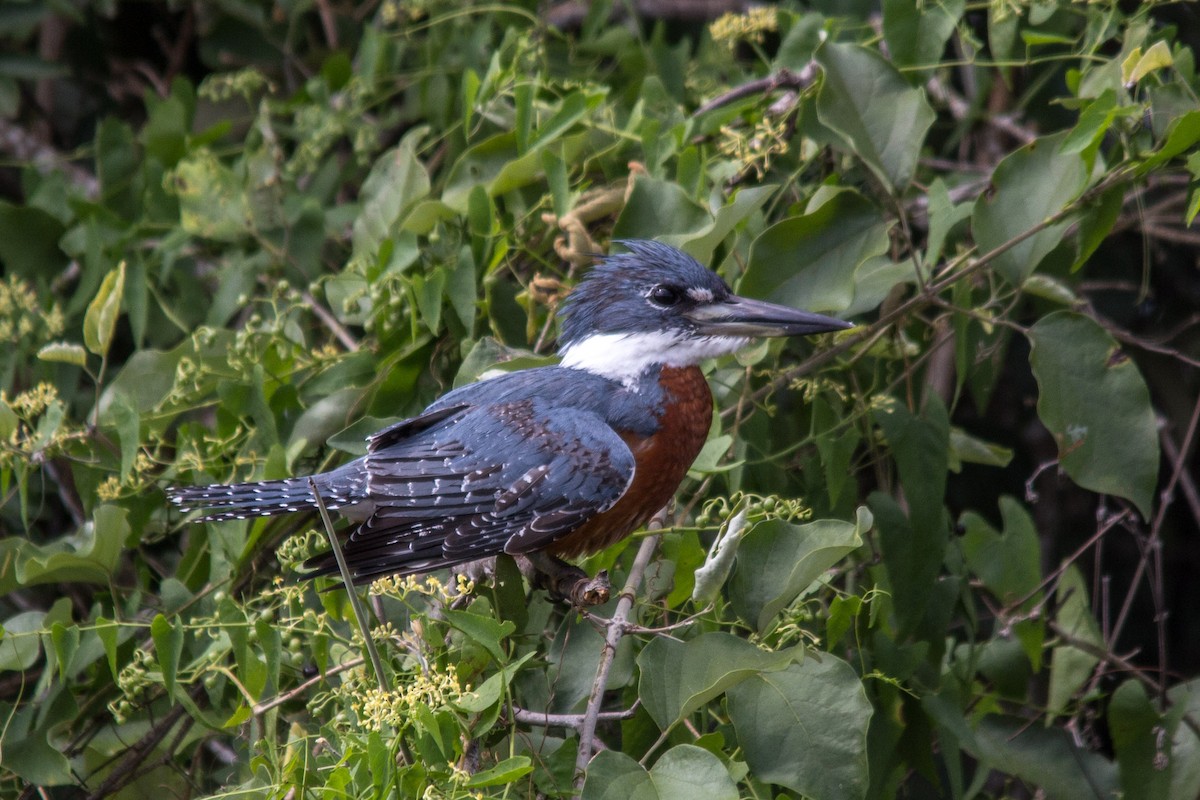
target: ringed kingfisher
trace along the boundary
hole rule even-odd
[[[386,575],[421,573],[505,554],[529,558],[536,565],[597,552],[633,533],[670,500],[707,439],[714,401],[699,365],[703,360],[737,351],[755,337],[806,335],[850,328],[849,322],[736,295],[718,275],[675,247],[639,240],[621,242],[628,252],[609,256],[589,271],[561,303],[560,364],[513,372],[454,389],[414,417],[393,424],[368,437],[368,455],[311,478],[326,506],[353,521],[343,549],[354,583],[365,583]],[[172,488],[169,498],[184,509],[203,511],[197,521],[231,520],[317,509],[317,499],[307,477],[238,484]],[[310,577],[338,571],[332,552],[309,559]]]

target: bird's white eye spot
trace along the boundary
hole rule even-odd
[[[670,307],[676,305],[682,298],[682,294],[678,287],[666,284],[658,284],[651,288],[647,296],[650,301],[654,304],[661,307]]]
[[[711,303],[714,299],[714,295],[712,291],[706,288],[696,287],[690,287],[687,291],[688,296],[694,301],[698,303]]]

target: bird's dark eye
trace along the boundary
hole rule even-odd
[[[651,301],[657,305],[664,307],[669,307],[678,303],[682,296],[682,292],[676,287],[664,284],[653,286],[648,295]]]

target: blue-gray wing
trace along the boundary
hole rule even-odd
[[[526,398],[505,403],[449,409],[427,425],[388,429],[375,436],[363,464],[366,472],[366,517],[343,545],[355,581],[363,582],[387,574],[422,572],[504,553],[517,554],[540,550],[613,505],[631,484],[635,466],[633,455],[618,435],[595,413]],[[337,569],[329,555],[315,558],[308,564],[322,574]]]

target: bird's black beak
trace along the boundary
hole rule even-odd
[[[742,337],[771,337],[807,335],[848,329],[855,326],[842,320],[773,303],[733,295],[723,300],[702,304],[685,312],[685,316],[694,323],[702,335]]]

